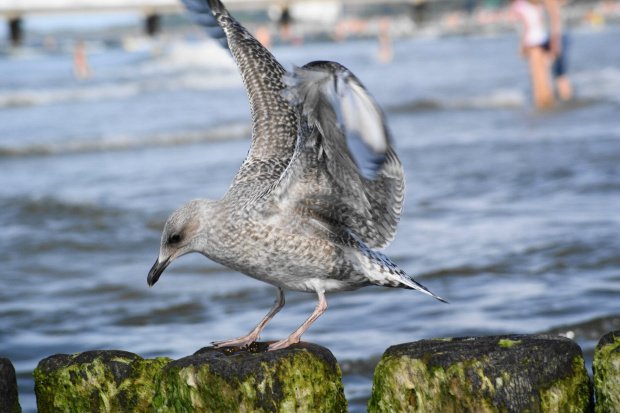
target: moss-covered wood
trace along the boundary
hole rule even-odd
[[[21,413],[22,409],[19,403],[16,373],[13,364],[9,359],[0,356],[0,412],[7,413]]]
[[[596,406],[595,411],[598,413],[605,413],[620,412],[620,330],[616,330],[605,335],[601,338],[596,348],[593,364],[594,382],[594,386],[596,397]]]
[[[70,355],[66,354],[58,354],[41,360],[34,372],[38,412],[144,412],[153,410],[152,401],[155,394],[155,375],[171,360],[167,358],[145,359],[135,354],[123,351],[111,350],[99,350]]]
[[[503,336],[425,340],[393,346],[386,351],[375,371],[372,394],[368,407],[369,412],[578,412],[590,411],[592,407],[592,394],[591,385],[579,346],[570,340],[562,337],[533,335],[505,335]]]
[[[306,412],[347,412],[347,405],[341,380],[341,371],[332,353],[326,348],[312,344],[300,344],[276,351],[267,351],[267,343],[256,343],[248,350],[215,349],[211,347],[203,348],[191,356],[172,362],[163,368],[158,380],[158,390],[154,401],[155,411],[160,412]]]

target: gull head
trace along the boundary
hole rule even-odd
[[[159,255],[148,275],[147,280],[149,287],[153,286],[158,280],[165,269],[177,258],[192,252],[199,251],[203,240],[206,236],[202,230],[203,226],[202,219],[206,215],[202,214],[205,200],[194,200],[185,204],[170,215],[164,227],[161,239]]]

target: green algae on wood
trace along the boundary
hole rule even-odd
[[[19,403],[17,382],[15,369],[12,363],[9,359],[0,356],[0,412],[7,413],[21,413],[22,409]]]
[[[34,372],[37,405],[39,413],[52,412],[120,412],[133,411],[137,412],[152,411],[152,401],[155,394],[155,377],[164,365],[172,360],[167,358],[145,359],[130,352],[114,350],[96,350],[73,355],[59,354],[41,360]]]
[[[498,344],[503,347],[505,347],[509,348],[521,342],[521,340],[501,339],[503,340],[499,340]]]
[[[596,397],[596,403],[595,412],[602,413],[620,412],[620,330],[615,330],[604,335],[600,340],[596,348],[593,362],[594,386]]]
[[[590,411],[592,404],[592,394],[590,382],[579,346],[564,337],[532,335],[505,335],[492,337],[466,338],[456,338],[449,340],[424,340],[390,347],[384,354],[375,371],[372,394],[368,407],[368,412],[451,412],[464,411],[487,412],[575,412]]]
[[[225,411],[236,412],[347,412],[347,404],[341,379],[341,371],[332,353],[326,348],[312,344],[302,343],[276,351],[266,351],[266,343],[257,343],[249,350],[232,351],[228,349],[203,348],[191,356],[172,362],[163,368],[157,380],[158,389],[154,402],[155,412],[221,412]]]

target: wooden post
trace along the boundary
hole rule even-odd
[[[608,333],[601,338],[596,348],[593,364],[594,382],[594,386],[596,397],[596,401],[595,413],[607,413],[620,412],[620,330],[616,330]]]
[[[13,365],[9,359],[0,356],[0,412],[13,413],[21,413],[21,407],[19,403],[17,382],[16,377],[16,373]]]
[[[16,17],[9,19],[9,38],[12,46],[17,47],[21,45],[23,41],[23,36],[22,21],[21,17]]]
[[[314,344],[302,343],[276,351],[266,351],[267,343],[256,343],[248,350],[235,350],[231,348],[215,349],[211,347],[203,348],[191,356],[173,362],[164,367],[158,379],[158,388],[154,403],[156,412],[182,411],[201,412],[333,412],[347,412],[347,404],[341,379],[341,372],[335,358],[328,349]]]
[[[145,30],[146,34],[150,36],[154,36],[160,31],[161,27],[161,16],[155,13],[147,15],[145,22]]]
[[[54,355],[40,361],[34,373],[38,412],[117,412],[152,411],[152,402],[155,392],[155,376],[171,359],[166,358],[146,359],[130,352],[114,350],[96,350],[73,355],[63,354]]]
[[[541,335],[506,335],[502,336],[424,340],[390,347],[384,354],[375,371],[372,394],[368,407],[369,412],[568,412],[579,412],[590,411],[592,404],[592,394],[590,381],[579,346],[567,338]]]
[[[167,358],[145,359],[127,351],[109,350],[88,351],[80,354],[58,354],[40,361],[34,372],[38,411],[42,413],[63,411],[86,412],[184,412],[227,412],[248,411],[279,412],[298,411],[339,413],[348,411],[341,378],[341,371],[332,353],[326,348],[313,344],[303,343],[275,351],[267,351],[268,343],[255,343],[249,350],[236,348],[215,349],[211,347],[203,348],[194,354],[175,361]]]

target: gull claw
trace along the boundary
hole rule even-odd
[[[239,338],[226,340],[216,341],[211,342],[214,346],[216,348],[231,346],[236,346],[248,348],[250,345],[259,339],[259,337],[255,337],[251,335],[249,335]]]
[[[268,348],[269,351],[272,351],[285,348],[295,344],[299,343],[299,338],[295,339],[291,339],[291,337],[287,337],[289,338],[283,340],[271,343]]]

